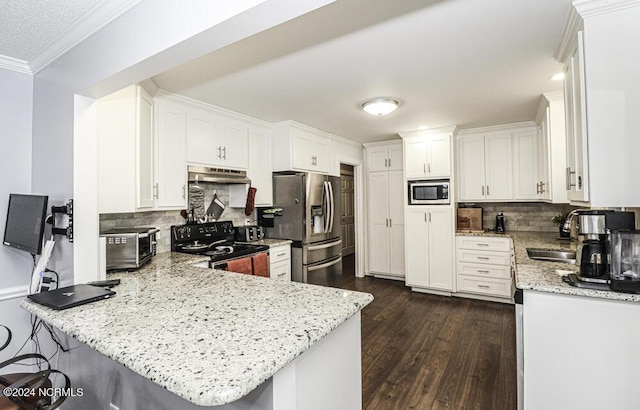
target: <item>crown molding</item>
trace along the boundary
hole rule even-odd
[[[398,135],[403,139],[418,137],[437,135],[448,134],[455,136],[459,130],[456,124],[451,126],[447,126],[435,128],[429,128],[422,130],[416,130],[403,132],[399,132]]]
[[[0,68],[8,70],[22,73],[27,74],[33,74],[29,66],[26,61],[13,58],[8,56],[0,55]]]
[[[525,129],[538,126],[534,121],[525,121],[523,122],[504,124],[489,126],[460,130],[458,134],[460,136],[465,135],[463,134],[487,133],[499,132],[508,130],[511,131]]]
[[[582,18],[578,13],[575,7],[572,6],[569,15],[565,24],[560,45],[556,53],[555,58],[562,63],[566,63],[571,51],[575,45],[577,32],[583,29],[583,22]]]
[[[366,148],[381,146],[390,146],[397,145],[402,146],[402,140],[400,139],[396,139],[392,140],[381,141],[375,142],[365,143],[361,144]]]
[[[362,148],[363,144],[359,142],[352,140],[348,139],[344,137],[333,134],[331,134],[331,138],[332,140],[336,140],[347,145],[350,145],[358,148]]]
[[[142,0],[110,0],[101,3],[87,12],[75,21],[73,25],[69,27],[58,36],[53,38],[48,42],[37,52],[35,57],[28,63],[32,74],[36,74],[58,58],[77,45],[140,2]]]
[[[634,7],[640,6],[640,0],[578,0],[573,2],[573,5],[582,18],[586,18],[609,13]]]

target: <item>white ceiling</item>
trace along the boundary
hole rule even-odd
[[[463,128],[533,120],[541,93],[560,90],[563,85],[548,78],[562,68],[554,58],[571,5],[571,0],[339,0],[314,12],[156,76],[152,79],[162,88],[270,122],[293,120],[347,138],[363,142],[395,138],[397,133],[425,127],[456,125]],[[0,67],[34,73],[141,0],[3,0],[0,12]],[[394,97],[401,102],[400,108],[389,116],[377,118],[364,113],[359,107],[364,100],[383,96]]]
[[[1,0],[0,7],[0,67],[31,74],[36,73],[50,62],[127,10],[141,0]]]
[[[369,142],[394,138],[398,132],[414,130],[422,126],[436,127],[454,125],[464,128],[533,120],[542,92],[562,90],[562,82],[550,81],[549,76],[562,70],[561,64],[554,59],[571,6],[571,0],[355,0],[340,0],[314,12],[154,77],[154,81],[162,88],[270,122],[292,120],[360,142]],[[380,118],[368,116],[359,107],[365,99],[389,95],[401,101],[400,109],[388,116]]]

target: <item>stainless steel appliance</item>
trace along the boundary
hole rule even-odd
[[[450,180],[420,180],[418,181],[408,181],[408,201],[409,205],[421,205],[444,204],[450,204],[449,190]]]
[[[495,229],[494,229],[496,233],[505,233],[505,218],[503,213],[498,213],[496,217],[495,225]]]
[[[205,223],[174,226],[170,227],[171,241],[171,250],[175,252],[203,255],[210,257],[207,264],[208,268],[223,269],[224,271],[226,262],[236,259],[250,257],[262,253],[268,253],[269,246],[240,243],[234,241],[235,231],[232,221],[221,221],[219,222],[209,222]]]
[[[127,269],[137,269],[150,260],[156,253],[156,234],[160,229],[153,227],[139,227],[137,228],[121,228],[111,229],[103,232],[100,236],[106,238],[106,270]]]
[[[260,226],[256,225],[249,225],[245,226],[235,226],[235,241],[248,242],[258,240],[264,238],[264,228]]]
[[[340,193],[340,178],[316,173],[292,172],[274,173],[273,179],[274,207],[280,212],[272,220],[274,225],[265,229],[267,238],[292,239],[292,277],[294,281],[330,286],[340,286],[342,277],[342,246],[340,216],[340,200],[334,197]]]
[[[624,292],[636,293],[640,293],[640,231],[634,230],[618,230],[611,233],[611,277],[610,286],[612,290]]]

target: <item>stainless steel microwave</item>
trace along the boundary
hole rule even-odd
[[[416,181],[408,181],[408,201],[409,205],[427,205],[450,204],[449,190],[450,180],[420,180]]]
[[[137,269],[152,258],[156,253],[156,234],[160,229],[153,227],[143,227],[139,228],[116,228],[103,232],[100,236],[106,237],[106,270],[131,269]]]

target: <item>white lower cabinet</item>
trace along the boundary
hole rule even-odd
[[[406,278],[407,285],[418,288],[425,288],[452,292],[454,279],[453,266],[454,259],[453,252],[453,215],[452,210],[449,206],[419,207],[413,206],[406,210]]]
[[[270,278],[278,280],[291,281],[291,248],[290,244],[272,246],[269,251],[270,261]]]
[[[462,236],[457,236],[456,244],[457,252],[457,291],[459,292],[499,298],[511,298],[514,293],[511,263],[511,238]]]

